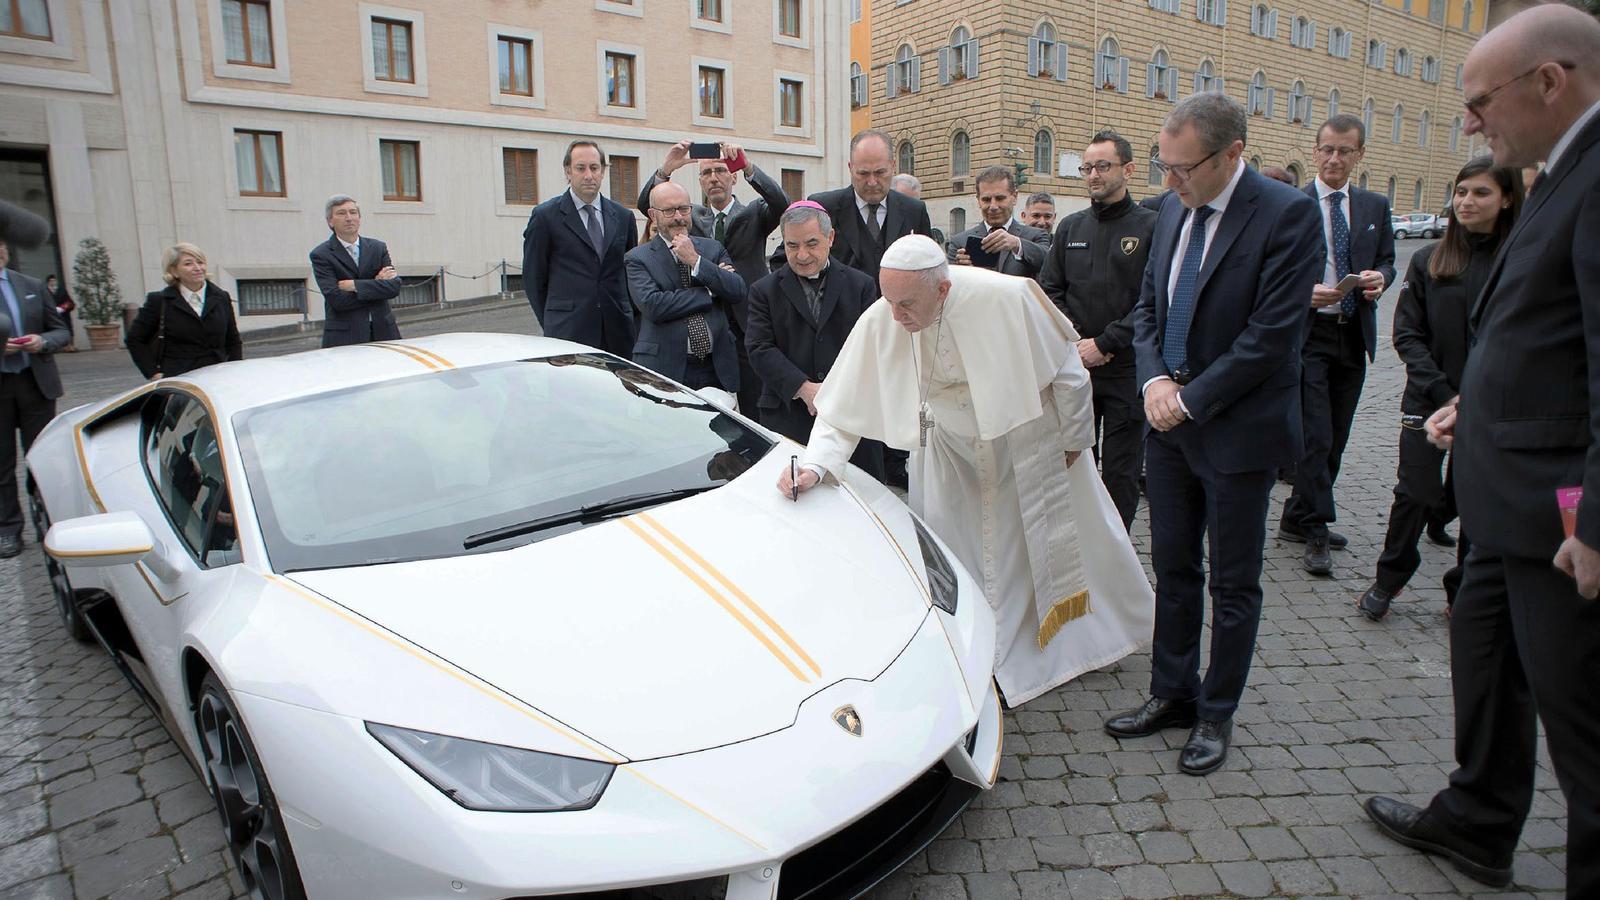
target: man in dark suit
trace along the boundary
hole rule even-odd
[[[1285,503],[1278,530],[1280,538],[1306,544],[1301,565],[1310,574],[1331,575],[1330,547],[1344,547],[1346,538],[1328,531],[1336,516],[1334,487],[1364,381],[1368,361],[1375,358],[1377,301],[1394,277],[1394,244],[1387,197],[1355,187],[1349,177],[1363,156],[1365,131],[1361,118],[1338,114],[1320,126],[1315,154],[1319,176],[1303,191],[1320,205],[1323,237],[1321,282],[1309,294],[1309,326],[1302,354],[1302,405],[1304,420],[1305,452],[1296,467],[1293,492]],[[1359,275],[1360,285],[1346,293],[1333,287],[1350,274]]]
[[[885,248],[895,240],[909,233],[930,234],[932,229],[927,209],[922,201],[889,189],[890,181],[895,173],[891,138],[882,131],[866,130],[855,135],[850,143],[849,164],[852,186],[811,195],[810,199],[822,205],[834,224],[835,234],[832,249],[833,258],[870,276],[877,282],[880,259]]]
[[[740,145],[722,142],[720,159],[699,160],[699,181],[705,204],[695,204],[691,216],[690,235],[714,239],[725,248],[738,274],[749,286],[768,274],[767,241],[790,202],[781,186],[746,157]],[[746,309],[742,303],[733,307],[733,326],[739,354],[740,374],[739,407],[753,416],[761,393],[761,383],[746,354]],[[691,162],[688,156],[690,141],[682,140],[669,149],[665,161],[640,190],[639,208],[648,208],[650,191],[672,177],[672,173]],[[756,191],[758,197],[746,204],[732,193],[739,171],[743,171],[747,183]]]
[[[1462,531],[1473,540],[1449,623],[1457,768],[1425,809],[1382,796],[1369,799],[1366,810],[1382,831],[1408,846],[1444,856],[1471,878],[1497,887],[1511,882],[1513,854],[1535,791],[1537,720],[1542,720],[1549,753],[1567,806],[1566,893],[1573,898],[1600,896],[1600,650],[1600,313],[1600,258],[1592,244],[1600,226],[1600,23],[1574,8],[1550,4],[1521,12],[1486,34],[1465,60],[1466,134],[1484,133],[1497,165],[1516,167],[1546,162],[1469,315],[1473,336],[1457,398],[1428,420],[1430,439],[1453,450]],[[1565,530],[1558,490],[1584,489]]]
[[[630,293],[642,320],[632,360],[694,389],[716,388],[734,395],[739,389],[738,353],[731,325],[732,309],[745,302],[746,287],[723,247],[712,239],[692,237],[689,232],[692,209],[686,189],[669,181],[658,185],[650,196],[650,214],[657,236],[626,254],[625,265]]]
[[[1300,353],[1306,325],[1305,302],[1322,266],[1316,205],[1307,195],[1248,169],[1242,159],[1246,133],[1245,110],[1224,94],[1206,91],[1178,103],[1157,138],[1166,182],[1175,192],[1158,215],[1135,319],[1135,355],[1150,433],[1145,450],[1156,600],[1150,701],[1106,721],[1106,731],[1119,738],[1145,736],[1166,728],[1194,726],[1177,762],[1185,774],[1204,775],[1223,765],[1231,737],[1232,718],[1246,684],[1262,604],[1261,576],[1267,511],[1275,469],[1301,455]],[[1208,532],[1212,633],[1208,671],[1199,678],[1199,651],[1206,584]]]
[[[1141,291],[1157,214],[1136,204],[1125,186],[1134,169],[1131,143],[1112,130],[1096,132],[1085,151],[1081,168],[1092,205],[1063,219],[1039,279],[1042,289],[1079,330],[1078,352],[1091,377],[1097,458],[1105,486],[1129,531],[1137,511],[1145,424],[1139,397],[1133,340],[1134,311]]]
[[[855,322],[879,297],[872,279],[830,258],[834,230],[828,214],[812,201],[802,201],[782,215],[781,224],[787,264],[753,284],[748,295],[750,329],[747,336],[751,360],[761,377],[760,422],[801,444],[808,444],[816,413],[815,398]],[[850,461],[880,480],[884,479],[882,443],[862,440]]]
[[[361,215],[359,206],[353,198],[341,194],[330,197],[325,206],[325,217],[332,233],[329,240],[311,250],[310,259],[314,279],[325,301],[322,347],[330,347],[401,338],[389,301],[398,295],[402,285],[384,241],[360,235]]]
[[[1017,221],[1014,216],[1017,193],[1014,170],[1004,166],[991,166],[979,172],[976,181],[976,199],[983,222],[955,235],[951,243],[956,248],[951,261],[958,265],[973,265],[972,260],[966,246],[970,238],[978,238],[981,249],[997,256],[993,267],[1000,273],[1036,279],[1045,262],[1049,245],[1049,233]]]
[[[523,282],[527,298],[545,335],[592,346],[624,358],[630,358],[638,329],[624,270],[624,255],[638,244],[635,215],[616,202],[599,194],[607,166],[606,156],[597,143],[581,139],[570,142],[562,162],[570,189],[534,208],[524,232]]]
[[[0,332],[5,351],[0,358],[0,529],[0,558],[14,557],[21,553],[23,518],[16,482],[18,437],[24,454],[56,412],[56,400],[64,391],[52,354],[69,345],[70,333],[52,298],[40,281],[7,268],[10,259],[9,245],[0,239]]]

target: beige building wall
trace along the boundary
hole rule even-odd
[[[387,241],[402,276],[426,276],[444,268],[443,296],[461,298],[499,292],[499,277],[472,279],[504,261],[521,265],[521,234],[533,204],[507,202],[501,153],[508,148],[538,151],[537,198],[544,201],[566,189],[559,162],[567,142],[581,136],[598,140],[612,156],[637,158],[641,181],[679,138],[737,141],[775,179],[787,170],[809,192],[844,183],[849,123],[849,68],[848,20],[841,0],[800,0],[800,37],[778,33],[779,0],[720,0],[721,21],[702,21],[700,0],[394,0],[269,0],[272,64],[252,66],[227,61],[220,0],[46,0],[52,20],[49,41],[0,36],[0,145],[47,152],[63,262],[68,270],[79,239],[93,235],[106,241],[128,303],[159,287],[161,249],[180,239],[205,248],[214,280],[233,294],[240,279],[309,279],[308,251],[328,236],[322,204],[333,193],[351,193],[363,203],[364,232]],[[235,157],[236,129],[282,134],[284,197],[243,196]],[[410,22],[415,49],[413,83],[387,83],[375,79],[370,34],[373,17]],[[421,200],[383,200],[379,140],[419,143]],[[504,95],[499,89],[496,37],[503,33],[533,44],[533,96]],[[638,102],[629,110],[605,103],[604,52],[609,49],[636,54]],[[726,107],[721,120],[702,117],[697,106],[697,67],[705,63],[726,69]],[[785,127],[779,116],[779,77],[804,85],[801,126]],[[240,317],[244,329],[300,321],[297,315]],[[309,292],[306,318],[322,317],[321,297]],[[691,167],[677,178],[698,195]]]
[[[1330,91],[1338,91],[1339,111],[1360,116],[1369,97],[1374,109],[1365,158],[1355,177],[1382,194],[1393,177],[1395,211],[1440,210],[1453,178],[1477,142],[1452,135],[1462,110],[1457,68],[1483,29],[1489,3],[1466,0],[1269,0],[1261,5],[1277,15],[1272,37],[1252,33],[1253,3],[1227,0],[1224,25],[1198,19],[1196,0],[1096,0],[1068,5],[1038,0],[974,4],[951,0],[876,0],[872,6],[871,122],[914,148],[915,168],[936,226],[949,231],[978,220],[970,173],[992,164],[1027,166],[1023,192],[1050,191],[1067,211],[1088,204],[1076,159],[1095,130],[1114,127],[1134,145],[1137,172],[1131,186],[1136,197],[1148,196],[1164,189],[1149,183],[1148,159],[1163,119],[1175,101],[1194,92],[1196,71],[1207,62],[1231,96],[1245,103],[1258,71],[1273,94],[1272,113],[1250,116],[1246,158],[1261,165],[1294,167],[1304,184],[1315,175],[1312,153],[1316,126],[1328,116]],[[958,27],[963,27],[978,41],[977,76],[941,84],[940,57]],[[1066,77],[1030,73],[1030,40],[1044,24],[1066,45]],[[920,90],[888,97],[889,68],[906,45],[920,63]],[[1109,38],[1127,65],[1126,91],[1096,81],[1096,56]],[[1148,67],[1159,52],[1178,71],[1175,97],[1149,97]],[[969,172],[954,172],[952,141],[959,131],[971,139]],[[1299,16],[1315,22],[1315,42],[1308,48],[1290,43]],[[1289,111],[1289,97],[1298,81],[1312,103],[1305,122]],[[1329,54],[1330,33],[1336,27],[1349,34],[1349,58]],[[1365,65],[1369,38],[1386,45],[1381,69]],[[1045,131],[1050,146],[1043,170],[1035,168],[1035,143]],[[1396,53],[1404,48],[1411,57],[1410,75],[1395,74]],[[1437,59],[1438,81],[1421,78],[1424,60]],[[1395,105],[1403,107],[1400,141],[1391,136]],[[1426,147],[1420,135],[1423,112],[1428,118]]]

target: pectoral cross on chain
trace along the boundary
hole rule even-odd
[[[930,406],[924,401],[918,413],[919,439],[919,446],[925,448],[928,440],[928,434],[936,423],[930,413]]]

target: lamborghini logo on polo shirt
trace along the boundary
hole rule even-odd
[[[852,735],[858,737],[862,736],[862,726],[861,719],[852,705],[845,705],[836,710],[833,714],[833,719],[840,728]]]
[[[1140,238],[1135,236],[1127,236],[1120,239],[1120,246],[1125,255],[1131,256],[1135,253],[1140,244]]]

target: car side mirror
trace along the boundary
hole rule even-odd
[[[69,519],[52,524],[44,539],[44,551],[68,568],[95,568],[127,565],[159,555],[155,539],[147,526],[136,512],[120,511]]]

